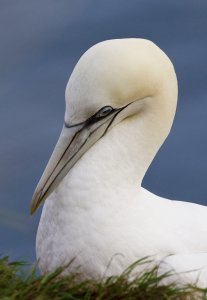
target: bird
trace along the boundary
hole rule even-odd
[[[74,69],[66,86],[64,123],[59,139],[33,195],[29,213],[34,213],[40,204],[44,203],[36,238],[36,251],[38,263],[41,273],[53,272],[57,267],[66,265],[71,262],[65,270],[65,275],[78,271],[83,278],[98,279],[109,276],[116,276],[122,273],[127,267],[143,257],[153,257],[155,262],[164,262],[162,269],[166,270],[169,265],[177,271],[186,269],[207,268],[207,207],[198,204],[167,199],[156,195],[142,187],[142,181],[153,159],[170,132],[175,115],[178,95],[177,79],[173,64],[166,54],[152,41],[139,38],[128,38],[103,41],[91,47],[81,56]],[[206,272],[199,283],[207,283]]]

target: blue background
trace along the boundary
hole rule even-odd
[[[169,137],[156,157],[144,180],[144,186],[153,192],[168,198],[207,204],[207,162],[206,158],[207,148],[206,130],[207,126],[207,25],[207,1],[201,0],[192,1],[188,0],[176,1],[158,0],[59,0],[0,0],[0,146],[0,254],[7,254],[16,259],[26,259],[32,262],[35,258],[35,236],[41,209],[33,217],[29,217],[29,204],[34,190],[56,142],[63,123],[64,105],[64,91],[69,76],[80,55],[95,43],[107,39],[130,37],[148,38],[160,46],[173,61],[179,81],[179,101],[174,125]]]

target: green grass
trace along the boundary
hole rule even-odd
[[[120,300],[124,299],[131,300],[137,299],[138,300],[161,300],[165,299],[172,300],[182,300],[203,299],[207,299],[207,290],[202,290],[191,286],[187,286],[184,288],[178,288],[173,284],[166,286],[159,285],[164,276],[169,276],[169,274],[157,277],[157,267],[145,272],[138,277],[132,280],[127,280],[133,268],[133,266],[127,270],[119,277],[112,277],[102,282],[86,281],[79,283],[75,280],[75,276],[60,277],[60,273],[64,270],[60,268],[53,273],[42,276],[38,276],[34,267],[29,266],[22,262],[9,262],[8,257],[4,257],[0,259],[0,299],[3,300],[45,300],[47,299],[64,300],[68,299],[73,300],[81,299],[90,300]],[[137,263],[144,263],[141,261]]]

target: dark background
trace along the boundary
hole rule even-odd
[[[179,83],[179,101],[174,125],[170,135],[154,161],[144,180],[144,186],[153,192],[168,198],[177,199],[207,204],[207,162],[206,158],[207,148],[206,130],[207,126],[207,93],[206,89],[207,77],[207,1],[195,0],[170,1],[166,0],[51,0],[0,0],[0,191],[0,254],[9,255],[13,258],[33,261],[35,257],[35,236],[40,214],[40,209],[32,219],[29,215],[29,205],[34,189],[55,144],[62,126],[64,110],[64,91],[69,76],[80,55],[95,43],[107,39],[130,37],[139,37],[151,39],[165,51],[174,63]]]

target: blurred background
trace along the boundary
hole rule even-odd
[[[80,56],[92,45],[103,40],[116,38],[137,37],[150,39],[163,49],[171,59],[175,67],[179,83],[179,99],[176,117],[171,133],[148,171],[143,184],[149,190],[164,197],[207,204],[207,162],[206,158],[207,150],[207,44],[207,1],[201,0],[168,1],[164,0],[103,0],[34,0],[0,0],[0,170],[0,254],[9,255],[13,259],[23,259],[31,262],[35,260],[35,237],[41,211],[40,208],[33,218],[29,216],[29,205],[34,190],[56,142],[63,124],[64,106],[64,91],[68,78]]]

